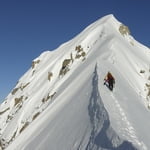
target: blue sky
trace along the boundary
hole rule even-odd
[[[0,101],[1,103],[4,99],[14,87],[21,76],[28,70],[31,65],[32,60],[40,55],[43,51],[56,49],[59,45],[71,39],[82,31],[86,27],[98,19],[104,16],[109,14],[113,14],[117,19],[129,27],[130,30],[135,39],[147,46],[150,47],[150,10],[149,8],[150,4],[150,0],[1,0],[0,3],[0,68],[1,72],[0,77]]]

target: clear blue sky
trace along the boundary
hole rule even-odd
[[[29,68],[33,59],[40,55],[43,51],[56,49],[59,45],[71,39],[82,31],[86,27],[98,19],[104,16],[109,14],[113,14],[117,19],[127,25],[131,31],[131,33],[135,38],[137,40],[145,45],[150,46],[150,0],[0,0],[0,72],[0,101],[1,103],[8,94],[14,87],[19,79]]]

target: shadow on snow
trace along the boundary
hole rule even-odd
[[[92,87],[93,87],[91,95],[89,102],[88,111],[91,123],[92,128],[90,137],[88,143],[86,147],[86,150],[98,150],[102,149],[109,150],[137,150],[132,144],[131,142],[125,141],[121,139],[113,129],[110,124],[109,116],[107,112],[101,99],[100,94],[98,88],[98,77],[97,70],[97,66],[96,64],[95,69],[92,82]]]

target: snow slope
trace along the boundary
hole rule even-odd
[[[47,51],[43,53],[37,58],[33,60],[31,68],[19,79],[16,86],[0,106],[0,146],[2,149],[13,150],[66,150],[126,150],[146,150],[150,149],[150,145],[149,141],[150,137],[148,133],[150,125],[149,117],[150,119],[149,103],[150,97],[148,92],[150,91],[150,50],[135,40],[130,34],[128,27],[117,21],[113,15],[108,15],[98,20],[89,26],[73,39],[62,45],[53,51]],[[113,92],[111,92],[103,84],[103,80],[108,70],[114,75],[116,82]]]

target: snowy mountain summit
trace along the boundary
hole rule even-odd
[[[0,149],[13,150],[150,150],[150,136],[149,132],[150,126],[150,50],[146,47],[135,40],[130,34],[129,28],[115,19],[114,15],[108,15],[98,20],[89,26],[76,37],[60,46],[56,50],[43,52],[40,56],[33,61],[30,69],[20,78],[15,87],[0,106]],[[112,92],[104,85],[104,79],[108,71],[111,72],[115,79],[115,85]]]

